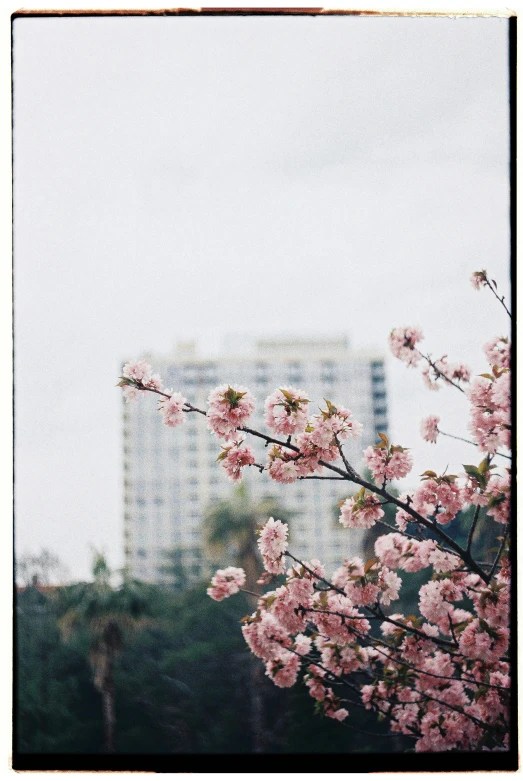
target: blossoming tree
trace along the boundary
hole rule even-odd
[[[279,387],[265,399],[266,433],[248,427],[256,402],[246,386],[220,385],[209,394],[207,410],[198,409],[174,389],[162,388],[161,378],[143,360],[125,364],[120,384],[128,403],[147,393],[157,394],[164,423],[171,428],[183,424],[188,414],[206,415],[209,428],[222,443],[218,459],[232,481],[240,481],[244,468],[256,468],[281,484],[310,479],[346,481],[348,496],[340,505],[340,522],[346,529],[383,527],[383,534],[375,541],[375,556],[366,562],[358,557],[346,559],[334,573],[327,573],[319,560],[299,561],[288,547],[288,525],[271,517],[259,531],[258,543],[265,569],[258,582],[265,587],[275,575],[285,575],[284,584],[259,594],[255,613],[244,619],[242,631],[251,651],[265,662],[267,675],[281,688],[294,685],[301,670],[311,696],[326,716],[343,722],[353,708],[371,709],[397,733],[412,737],[417,752],[499,750],[509,749],[510,658],[509,653],[510,563],[510,343],[505,336],[492,338],[483,348],[490,369],[476,378],[465,365],[451,363],[446,356],[436,360],[419,350],[423,337],[419,328],[404,327],[393,330],[388,341],[393,355],[411,367],[421,366],[424,380],[432,390],[445,385],[467,396],[470,406],[470,442],[477,447],[477,464],[465,464],[462,475],[439,474],[427,468],[415,490],[394,495],[389,483],[409,476],[413,463],[410,451],[379,433],[379,441],[362,454],[373,478],[366,479],[350,464],[343,450],[345,441],[358,438],[362,428],[348,409],[326,399],[325,408],[312,415],[306,392],[290,387]],[[418,614],[406,616],[393,610],[405,576],[425,569],[428,576],[419,590]],[[219,601],[238,592],[245,584],[245,571],[234,566],[216,571],[207,593]],[[480,519],[499,526],[499,544],[488,561],[477,561],[473,543]],[[473,507],[466,545],[460,545],[446,529],[459,512]],[[427,442],[436,443],[442,433],[439,417],[432,415],[421,421],[421,434]],[[471,276],[475,289],[488,288],[511,316],[493,280],[482,270]],[[266,464],[257,463],[247,438],[262,439],[268,449]],[[395,525],[388,524],[383,508],[386,503],[395,508]]]

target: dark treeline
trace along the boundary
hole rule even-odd
[[[156,754],[175,753],[343,753],[403,750],[402,738],[376,738],[359,730],[381,733],[387,731],[367,711],[355,707],[348,725],[314,715],[315,704],[302,683],[288,690],[279,689],[265,676],[263,666],[249,653],[240,631],[240,619],[251,610],[243,594],[218,604],[207,597],[204,584],[177,594],[166,587],[127,582],[118,589],[100,589],[100,572],[93,583],[54,588],[31,585],[16,594],[15,749],[22,754],[93,754],[106,752]],[[104,704],[104,685],[114,692],[113,746],[107,744],[107,714]],[[107,677],[112,662],[112,684]]]
[[[179,571],[172,579],[179,587],[152,585],[126,579],[117,589],[111,585],[109,571],[102,555],[94,561],[93,582],[54,587],[37,582],[15,591],[15,751],[24,754],[124,754],[351,753],[410,752],[412,743],[405,738],[385,735],[388,726],[360,706],[348,706],[350,717],[344,724],[315,714],[315,705],[302,681],[290,689],[279,689],[266,677],[263,665],[248,650],[241,633],[241,618],[253,612],[253,600],[241,593],[219,604],[205,594],[206,583],[188,588]],[[413,575],[405,575],[401,595],[390,612],[411,612],[416,609],[419,587],[433,574],[427,569]],[[496,541],[494,532],[478,525],[478,544],[481,554],[487,557]],[[452,522],[463,541],[472,518],[468,511]],[[370,529],[364,547],[363,558],[372,557],[374,539],[384,529]],[[387,506],[385,520],[393,524],[393,515]]]

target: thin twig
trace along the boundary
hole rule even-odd
[[[487,276],[485,274],[485,280],[487,285],[493,293],[496,298],[502,305],[509,317],[512,319],[512,317],[511,313],[506,306],[504,302],[504,295],[500,298]]]
[[[435,378],[437,379],[440,377],[444,379],[448,383],[460,391],[460,392],[465,393],[464,389],[454,381],[452,380],[439,369],[437,367],[433,361],[429,357],[418,351],[421,356],[425,359],[434,370],[438,376]]]
[[[320,460],[319,464],[343,477],[348,480],[361,486],[389,501],[404,510],[413,518],[437,535],[477,574],[488,584],[488,575],[476,563],[467,551],[462,549],[460,545],[439,528],[436,524],[423,516],[407,504],[394,497],[384,489],[370,483],[357,474],[350,465],[344,470],[330,463]],[[291,450],[300,454],[300,449],[296,446],[279,440],[247,427],[239,427],[238,431],[243,431],[264,440],[267,444],[273,443]],[[157,393],[168,398],[168,394],[143,386],[141,382],[136,382],[135,387]],[[206,416],[206,412],[186,402],[187,411],[196,412]]]
[[[438,433],[442,435],[453,439],[458,440],[471,445],[478,447],[477,443],[462,437],[444,432],[438,428]],[[513,460],[511,456],[498,452],[500,451],[495,451],[494,455],[505,458],[509,460]]]
[[[503,552],[508,534],[509,528],[507,523],[500,547],[497,554],[496,558],[489,573],[488,579],[489,577],[488,584],[493,576],[495,570],[497,566]]]

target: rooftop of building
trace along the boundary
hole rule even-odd
[[[200,355],[197,340],[178,341],[175,345],[172,353],[162,354],[146,353],[143,357],[149,361],[173,364],[188,364],[199,365],[214,364],[226,361],[238,361],[248,363],[288,361],[344,361],[348,360],[363,361],[383,361],[384,356],[382,352],[365,349],[352,350],[348,337],[344,335],[310,337],[296,336],[256,338],[250,338],[238,335],[228,337],[225,341],[223,351],[212,355]]]

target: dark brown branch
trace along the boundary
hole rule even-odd
[[[472,544],[473,537],[479,517],[480,509],[480,505],[477,505],[475,510],[473,519],[470,528],[468,535],[467,542],[467,546],[466,548],[467,552],[470,552]]]
[[[470,569],[481,577],[488,584],[488,576],[476,563],[467,551],[463,550],[460,546],[434,523],[423,516],[411,507],[390,494],[383,488],[376,486],[361,478],[347,461],[348,469],[344,470],[320,459],[319,464],[352,482],[364,487],[404,510],[413,518],[437,535],[468,565]],[[297,446],[284,442],[247,427],[239,427],[238,431],[243,431],[263,440],[268,444],[272,443],[289,449],[299,454],[300,450]],[[141,382],[136,382],[135,387],[157,393],[168,398],[168,394],[143,386]],[[206,417],[206,412],[186,402],[187,411],[198,412]]]

